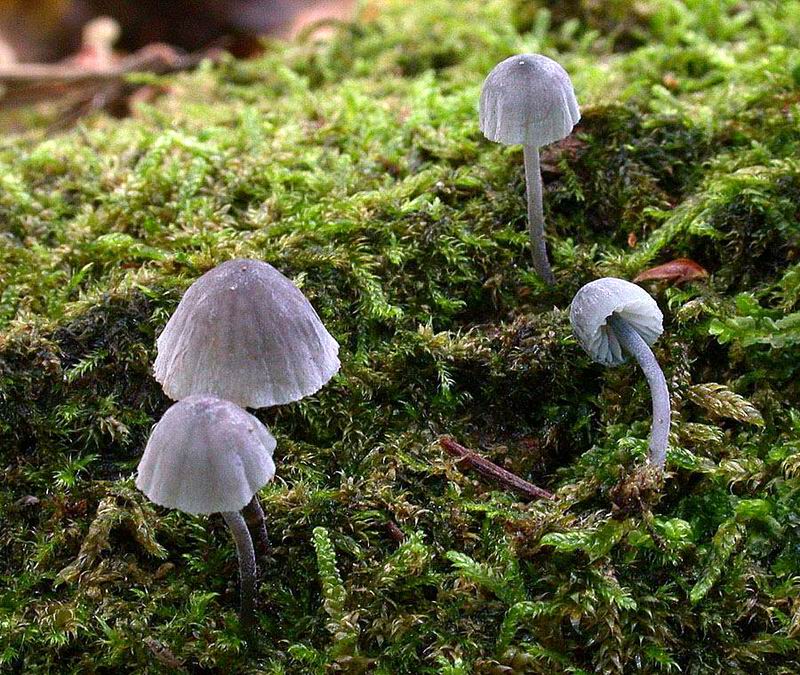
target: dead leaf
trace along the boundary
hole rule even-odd
[[[707,278],[709,275],[705,269],[693,260],[686,258],[681,258],[662,264],[644,271],[637,275],[633,281],[636,283],[643,281],[667,281],[677,284]]]
[[[662,82],[663,86],[671,91],[676,91],[679,87],[680,83],[678,79],[674,73],[667,73],[662,77]]]

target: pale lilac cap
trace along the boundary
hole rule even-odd
[[[480,129],[489,140],[509,145],[518,144],[540,147],[562,139],[570,134],[574,126],[580,119],[580,112],[571,81],[566,71],[557,62],[539,54],[520,54],[502,61],[490,72],[483,84],[479,106]]]
[[[202,276],[190,286],[157,341],[158,352],[154,368],[155,377],[169,397],[175,400],[198,394],[208,394],[232,401],[243,407],[257,408],[283,404],[300,399],[316,392],[339,370],[338,344],[325,328],[311,304],[293,283],[269,264],[257,260],[237,259],[223,263]]]
[[[583,286],[576,294],[570,306],[570,321],[576,336],[584,349],[594,361],[607,365],[615,366],[625,362],[626,357],[614,332],[606,323],[613,313],[625,320],[645,341],[648,345],[652,345],[663,332],[663,316],[655,300],[642,288],[628,281],[611,277],[594,280]]]
[[[191,396],[171,406],[153,429],[138,467],[136,486],[155,504],[195,514],[238,511],[248,504],[256,492],[274,477],[275,471],[272,455],[277,441],[259,420],[231,402],[208,396]]]

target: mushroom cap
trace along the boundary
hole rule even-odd
[[[119,38],[121,34],[121,28],[119,23],[111,17],[107,16],[99,16],[86,23],[83,28],[82,33],[84,46],[98,47],[110,49]]]
[[[138,467],[136,486],[155,504],[194,514],[238,511],[248,504],[256,492],[274,477],[275,469],[272,456],[277,441],[259,420],[231,402],[208,396],[192,396],[172,405],[153,429]]]
[[[595,362],[616,367],[628,360],[614,332],[606,323],[613,313],[625,320],[645,341],[648,345],[652,345],[662,333],[663,316],[655,300],[642,288],[626,280],[608,277],[593,281],[583,286],[576,294],[570,306],[570,321],[574,332],[583,348]]]
[[[481,92],[479,107],[480,129],[489,140],[508,145],[519,144],[540,147],[564,138],[569,134],[580,119],[580,111],[568,73],[557,62],[539,54],[522,54],[508,58],[494,67],[485,80]]]
[[[243,407],[256,408],[283,404],[300,399],[317,391],[339,370],[338,344],[324,327],[311,304],[293,283],[269,264],[257,260],[237,259],[222,263],[202,276],[189,287],[157,341],[158,353],[154,367],[154,375],[170,398],[178,400],[197,394],[208,394],[232,401]]]

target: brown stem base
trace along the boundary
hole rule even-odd
[[[242,628],[246,635],[251,634],[255,625],[256,566],[252,540],[242,515],[238,512],[223,512],[222,515],[230,530],[236,546],[239,563],[240,589],[240,621]]]
[[[268,559],[270,552],[270,546],[265,521],[264,514],[257,495],[254,495],[250,502],[240,511],[247,525],[254,543],[255,555],[260,564],[259,567],[259,577],[264,573],[264,563]]]

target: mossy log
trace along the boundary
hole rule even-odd
[[[95,114],[65,133],[47,134],[51,112],[39,108],[0,143],[0,671],[13,673],[194,672],[269,673],[743,672],[800,672],[800,211],[800,2],[739,0],[621,3],[476,0],[379,1],[328,40],[271,45],[258,60],[210,63],[191,73],[146,78],[164,94],[123,120]],[[216,264],[234,257],[253,257],[273,264],[301,288],[342,347],[343,370],[318,396],[257,413],[277,437],[278,480],[260,492],[273,546],[256,605],[258,644],[246,649],[236,629],[236,558],[221,518],[199,519],[153,507],[133,487],[132,476],[149,430],[170,403],[150,375],[157,336],[187,285]],[[602,275],[626,278],[676,258],[690,258],[709,271],[709,279],[685,284],[647,283],[665,314],[665,332],[655,349],[671,390],[674,415],[664,485],[642,471],[648,438],[648,389],[634,367],[603,370],[589,361],[571,335],[566,309],[579,286]],[[525,50],[559,59],[573,79],[584,117],[570,138],[542,150],[547,242],[557,283],[547,288],[530,268],[521,148],[502,148],[479,135],[476,110],[480,81],[496,62]],[[435,443],[445,433],[557,497],[523,504],[515,494],[463,472]]]

